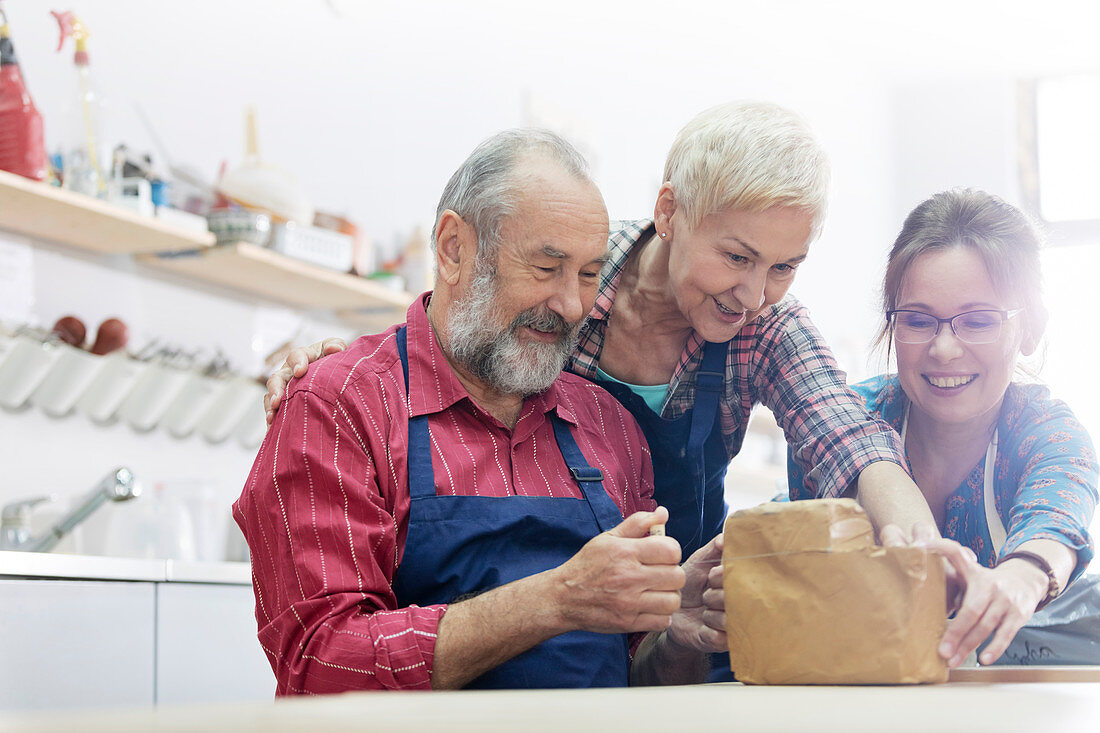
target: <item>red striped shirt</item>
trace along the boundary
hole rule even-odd
[[[411,389],[407,399],[393,326],[386,333],[359,338],[345,351],[314,363],[305,377],[291,383],[233,511],[251,550],[259,639],[277,677],[277,694],[338,692],[353,689],[429,689],[436,633],[446,605],[399,608],[391,586],[403,552],[408,517],[407,426],[410,415],[428,414],[437,493],[458,495],[582,497],[558,450],[548,413],[552,411],[572,425],[578,446],[592,465],[603,470],[605,489],[624,515],[653,508],[650,455],[642,433],[628,412],[606,392],[580,377],[564,372],[548,390],[525,400],[517,425],[511,430],[474,404],[448,364],[426,316],[427,293],[409,308],[407,341]]]

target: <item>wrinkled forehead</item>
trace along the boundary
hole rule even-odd
[[[528,255],[548,254],[561,259],[589,260],[600,257],[606,249],[610,224],[601,193],[592,182],[574,178],[563,172],[560,177],[533,176],[516,192],[515,205],[502,224],[502,247],[516,247],[520,253]]]

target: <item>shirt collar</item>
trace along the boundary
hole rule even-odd
[[[410,417],[442,411],[468,395],[446,358],[427,316],[427,308],[431,295],[430,290],[417,298],[410,306],[407,313],[407,349],[409,372],[409,397]]]
[[[472,400],[447,359],[427,315],[427,308],[431,295],[430,290],[417,298],[410,306],[407,312],[407,351],[409,366],[409,399],[410,417],[445,411],[465,398],[472,407]],[[567,399],[563,399],[562,386],[563,377],[559,376],[546,391],[525,398],[521,413],[521,423],[527,415],[544,415],[553,410],[563,419],[575,425],[578,420]]]

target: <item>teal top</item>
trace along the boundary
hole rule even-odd
[[[597,367],[597,374],[598,378],[617,383],[626,387],[642,399],[653,412],[660,415],[668,390],[669,384],[655,385],[634,385],[615,378]]]

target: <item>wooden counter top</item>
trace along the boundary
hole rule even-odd
[[[955,682],[942,685],[902,687],[748,687],[735,684],[601,690],[401,693],[375,692],[283,700],[270,704],[199,706],[137,711],[113,711],[1,719],[0,732],[43,733],[53,732],[120,733],[143,731],[218,731],[278,733],[293,731],[407,733],[572,733],[626,731],[633,733],[714,733],[722,730],[755,733],[834,733],[903,733],[1083,731],[1100,731],[1100,683],[1065,683],[989,684],[977,682]]]

